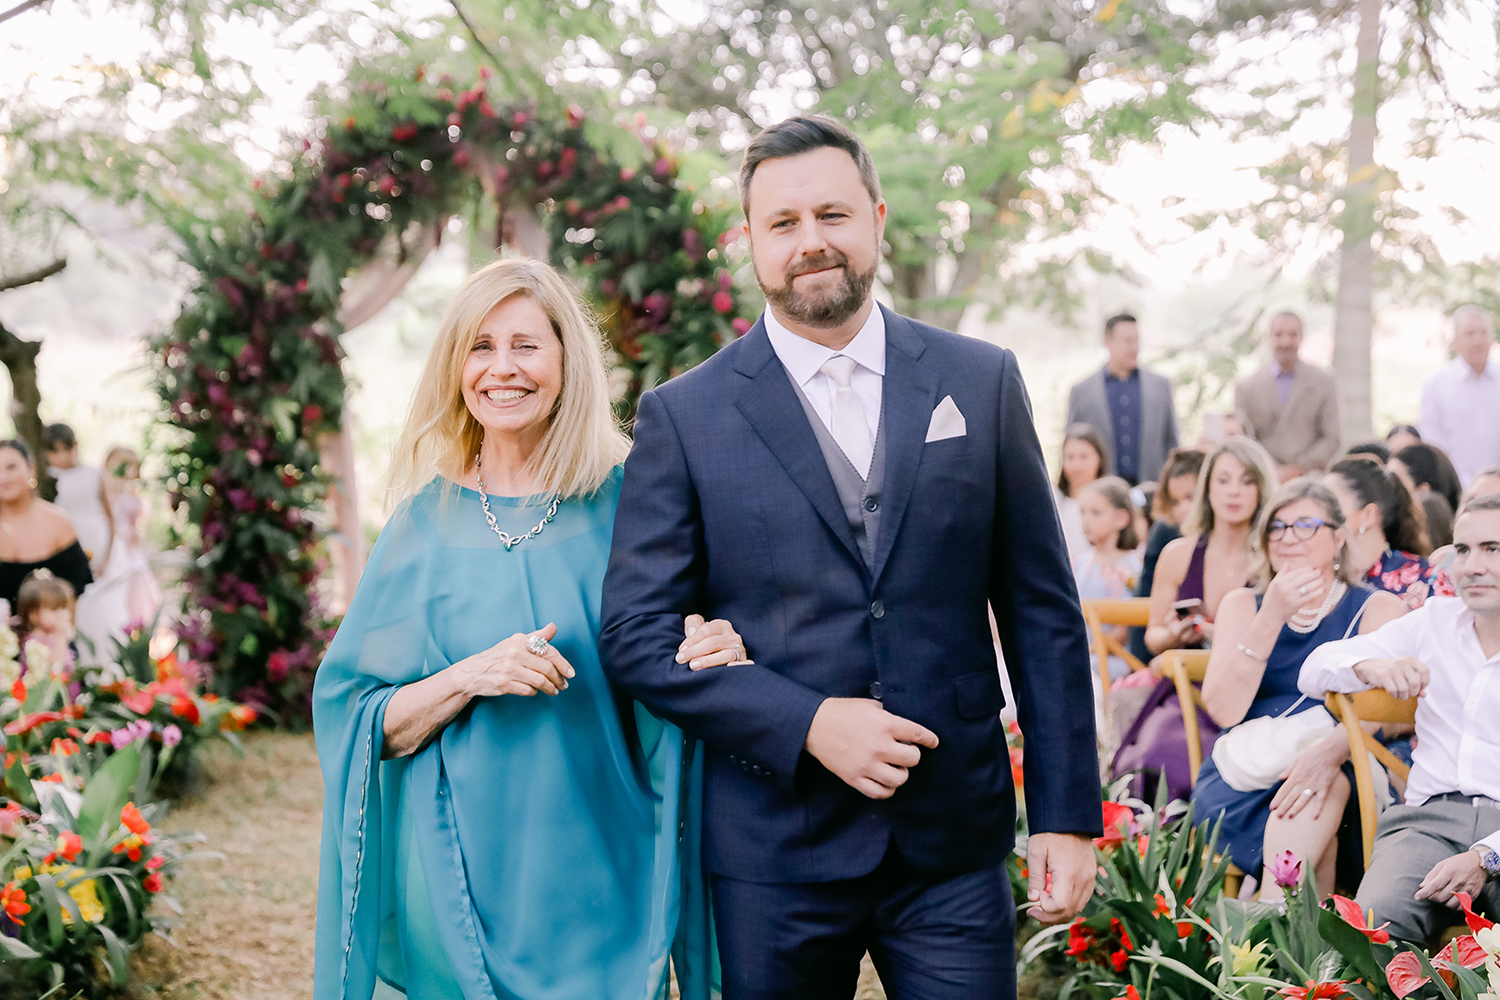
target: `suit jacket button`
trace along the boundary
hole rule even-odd
[[[869,693],[871,698],[878,700],[882,699],[883,695],[883,687],[881,682],[877,681],[870,684],[869,689]]]
[[[883,618],[885,612],[885,608],[882,601],[876,600],[870,605],[870,614],[877,619]]]
[[[868,497],[864,500],[863,505],[864,509],[869,512],[875,512],[879,507],[879,503],[877,499],[873,497]]]

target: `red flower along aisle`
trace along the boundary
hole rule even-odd
[[[1289,853],[1271,860],[1270,871],[1287,896],[1279,906],[1228,898],[1222,893],[1227,861],[1215,855],[1216,832],[1209,823],[1194,825],[1191,809],[1183,803],[1104,802],[1104,836],[1095,841],[1099,870],[1095,896],[1073,924],[1039,931],[1025,944],[1020,957],[1032,976],[1042,967],[1061,979],[1057,991],[1096,1000],[1264,1000],[1277,995],[1298,1000],[1400,1000],[1411,995],[1427,1000],[1489,1000],[1500,993],[1500,929],[1473,912],[1463,896],[1470,931],[1431,957],[1393,941],[1384,927],[1350,900],[1336,895],[1320,905],[1310,870]]]
[[[282,177],[256,184],[244,214],[210,223],[188,218],[177,227],[199,284],[173,328],[154,342],[156,388],[162,401],[170,501],[192,527],[183,541],[198,552],[186,579],[191,617],[183,629],[191,657],[209,668],[212,689],[295,716],[305,711],[314,671],[331,628],[313,593],[325,561],[317,519],[329,488],[315,445],[318,435],[340,428],[345,395],[337,314],[343,276],[369,262],[383,242],[478,204],[481,186],[498,200],[502,218],[520,208],[538,208],[549,230],[552,261],[577,277],[598,306],[618,362],[627,375],[625,416],[640,392],[700,362],[747,329],[722,250],[733,218],[678,181],[679,164],[669,149],[589,124],[579,107],[547,109],[504,101],[483,77],[467,88],[419,72],[413,80],[366,84],[318,138],[308,140]],[[617,162],[593,137],[642,150],[637,162]]]
[[[166,633],[153,638],[138,628],[117,652],[117,663],[103,669],[75,671],[72,662],[53,663],[47,646],[32,642],[22,651],[12,631],[0,624],[0,721],[5,739],[4,768],[0,775],[0,980],[23,987],[34,984],[38,995],[60,985],[64,996],[98,996],[127,983],[129,953],[151,931],[169,932],[176,905],[168,895],[169,879],[190,854],[184,850],[192,835],[168,835],[154,826],[164,809],[157,796],[188,772],[194,748],[206,738],[229,738],[256,718],[253,710],[199,690],[197,665],[178,656],[177,640]]]

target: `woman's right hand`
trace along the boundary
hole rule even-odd
[[[1196,615],[1183,618],[1175,617],[1169,619],[1163,626],[1167,634],[1168,645],[1163,649],[1179,649],[1199,644],[1203,637],[1197,626],[1199,620]]]
[[[1329,582],[1320,569],[1308,566],[1290,568],[1277,574],[1267,589],[1262,602],[1261,611],[1272,616],[1277,621],[1284,624],[1302,607],[1321,604],[1329,589]]]
[[[569,686],[567,679],[575,676],[575,670],[555,647],[549,644],[541,656],[531,652],[527,645],[533,634],[549,641],[556,635],[556,625],[551,623],[536,633],[517,633],[490,648],[459,661],[453,668],[460,671],[465,691],[472,697],[493,697],[503,695],[533,696],[539,692],[554,696]]]

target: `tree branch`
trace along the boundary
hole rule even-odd
[[[5,291],[39,282],[63,270],[67,266],[66,258],[61,258],[39,269],[18,276],[14,278],[0,278],[0,291]]]
[[[498,70],[509,75],[508,71],[502,64],[497,56],[482,40],[476,28],[460,6],[457,0],[450,0],[450,4],[458,17],[465,27],[474,42],[494,66]]]
[[[42,5],[47,0],[24,0],[26,1],[10,9],[0,13],[0,24],[31,9]]]

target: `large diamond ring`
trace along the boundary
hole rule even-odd
[[[1306,586],[1299,586],[1298,590],[1299,596],[1305,596],[1307,592]]]
[[[742,646],[736,645],[733,649],[734,656],[731,662],[741,661],[746,659],[746,655]]]
[[[1300,797],[1305,797],[1312,796],[1314,793],[1312,789],[1305,789],[1300,793]]]
[[[543,656],[549,647],[549,642],[538,633],[529,637],[526,645],[528,650],[535,655],[539,656]]]

